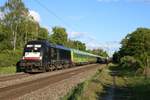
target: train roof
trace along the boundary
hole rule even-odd
[[[78,54],[87,55],[95,57],[100,57],[103,58],[100,56],[96,55],[86,52],[74,49],[71,49],[72,51],[78,53]]]
[[[48,46],[51,44],[47,41],[43,40],[32,40],[34,41],[30,41],[26,44],[42,44]]]
[[[45,40],[33,40],[35,41],[30,41],[26,44],[40,44],[45,45],[51,47],[65,50],[70,51],[71,51],[71,49],[63,46],[61,45],[56,45],[49,42]]]
[[[65,50],[70,51],[71,51],[71,49],[60,45],[51,45],[51,47],[52,47]]]

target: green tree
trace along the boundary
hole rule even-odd
[[[149,56],[150,52],[150,29],[144,28],[138,28],[138,29],[130,34],[129,34],[124,38],[126,39],[123,39],[121,43],[122,45],[122,47],[120,49],[119,53],[120,53],[122,57],[127,55],[131,56],[135,56],[135,57],[139,58],[139,55],[143,55],[144,52],[147,52]]]
[[[112,59],[114,63],[119,63],[120,61],[120,53],[118,52],[114,52],[113,57]]]
[[[79,42],[81,41],[75,40],[77,41],[73,41],[74,47],[75,48],[82,51],[85,51],[86,49],[85,43]]]
[[[149,62],[150,64],[150,29],[146,28],[137,28],[135,31],[129,34],[123,39],[121,43],[122,45],[122,46],[118,52],[116,53],[118,54],[114,54],[114,58],[118,58],[118,61],[121,61],[121,59],[127,56],[128,56],[132,57],[138,61],[142,62],[141,63],[141,67],[143,67],[145,71],[145,73],[147,72],[147,68],[150,67],[149,64],[150,66]],[[145,74],[146,76],[148,75],[146,74]]]
[[[52,35],[50,36],[50,40],[49,41],[55,44],[64,45],[64,47],[67,43],[68,36],[65,28],[59,27],[53,27],[52,30]]]
[[[24,17],[28,15],[28,10],[29,9],[25,8],[24,2],[23,4],[22,0],[8,0],[8,2],[6,2],[4,6],[1,7],[1,11],[4,15],[4,19],[3,17],[2,22],[10,31],[10,33],[9,33],[12,37],[12,42],[11,40],[13,47],[14,51],[16,49],[17,37],[18,33],[17,32],[19,24],[26,18]]]
[[[10,34],[9,36],[10,31],[8,27],[6,27],[2,24],[0,24],[0,50],[4,50],[12,47],[11,43],[10,45],[11,38]],[[9,41],[9,42],[8,43],[8,41]]]
[[[23,20],[19,27],[18,32],[19,33],[23,33],[19,35],[21,36],[20,41],[21,41],[26,44],[28,41],[32,40],[37,39],[39,34],[38,35],[40,28],[39,23],[34,20],[32,16],[28,16],[24,19],[26,20]]]
[[[86,51],[86,47],[85,43],[83,43],[80,41],[76,40],[72,40],[68,39],[67,46],[66,44],[67,47],[77,49],[82,51]]]
[[[48,30],[46,28],[40,27],[39,32],[38,39],[41,40],[47,40],[48,38]]]
[[[122,66],[121,67],[126,69],[126,68],[130,70],[136,70],[141,67],[142,67],[141,61],[134,58],[135,57],[129,56],[125,56],[121,58],[120,61],[120,65],[118,66]]]
[[[89,53],[94,53],[92,54],[98,55],[104,57],[108,57],[108,56],[107,52],[102,49],[98,48],[99,49],[88,50]]]

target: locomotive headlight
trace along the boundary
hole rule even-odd
[[[37,50],[36,46],[34,49],[35,50]]]
[[[40,56],[40,60],[42,60],[42,56]]]

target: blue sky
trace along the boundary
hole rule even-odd
[[[66,28],[70,38],[84,42],[87,44],[88,48],[96,48],[100,47],[110,51],[111,52],[118,49],[119,47],[119,42],[129,33],[133,31],[138,27],[145,27],[149,28],[150,26],[150,0],[38,0],[41,4],[45,6],[45,8],[40,5],[36,0],[23,0],[26,6],[29,10],[34,11],[39,18],[39,21],[41,25],[50,29],[54,26],[61,26]],[[4,4],[6,0],[0,0],[0,6]],[[58,18],[51,13],[53,12],[60,18]],[[47,11],[46,9],[53,11],[51,12]]]

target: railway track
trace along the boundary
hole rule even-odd
[[[65,71],[61,73],[57,74],[56,74],[49,76],[43,78],[30,81],[22,83],[9,86],[8,87],[0,88],[0,100],[3,100],[14,99],[21,96],[25,95],[27,93],[31,93],[29,92],[35,91],[37,90],[45,87],[58,82],[63,80],[68,79],[85,71],[86,71],[96,68],[100,67],[101,66],[95,64],[93,65],[88,65],[87,67],[83,67],[73,70],[69,71]]]
[[[29,76],[31,75],[27,73],[19,73],[17,74],[5,76],[0,76],[0,82],[8,81],[16,79],[18,79]]]

